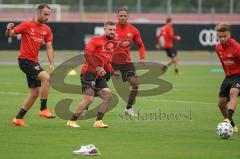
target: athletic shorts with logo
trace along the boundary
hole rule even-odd
[[[133,63],[119,64],[111,63],[113,69],[117,71],[118,70],[120,71],[122,78],[123,82],[128,81],[126,80],[130,77],[134,77],[133,76],[137,77],[136,72],[136,71],[135,67]]]
[[[225,97],[229,98],[230,90],[232,88],[236,88],[240,90],[240,74],[237,74],[233,75],[227,75],[223,81],[221,85],[220,91],[219,93],[219,97]]]
[[[97,75],[95,73],[91,72],[85,72],[80,76],[81,80],[82,87],[82,91],[83,93],[86,88],[93,88],[95,92],[95,96],[97,93],[97,92],[104,88],[108,88],[107,82],[108,82],[111,76],[112,75],[108,72],[102,77],[97,77]]]
[[[31,88],[41,87],[41,82],[37,77],[40,72],[44,71],[42,67],[41,68],[40,64],[30,60],[26,59],[18,58],[18,62],[20,69],[26,74],[27,84],[28,82],[28,87]]]
[[[176,48],[174,47],[170,48],[164,48],[165,51],[168,57],[172,58],[176,57],[177,53]]]

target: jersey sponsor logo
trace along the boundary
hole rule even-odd
[[[131,46],[132,42],[128,40],[123,40],[119,43],[119,47],[122,49],[129,49]]]
[[[44,43],[44,41],[42,37],[38,38],[38,37],[31,36],[33,37],[31,37],[35,42]]]
[[[130,38],[134,37],[133,36],[133,34],[131,33],[127,33],[127,36]]]
[[[199,41],[202,46],[213,46],[217,44],[219,40],[218,39],[217,32],[215,30],[211,29],[207,30],[208,29],[202,29],[204,30],[200,31],[199,36]]]
[[[225,65],[234,65],[236,63],[234,61],[228,60],[227,61],[223,61]]]
[[[112,52],[117,49],[122,50],[127,50],[131,48],[132,44],[133,43],[129,40],[112,40],[107,42],[106,42],[103,47],[103,51],[104,50]]]

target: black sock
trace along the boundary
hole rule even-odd
[[[235,122],[234,124],[233,118],[234,110],[230,109],[228,109],[228,117],[230,121],[230,123],[234,128],[235,126]]]
[[[78,113],[74,113],[71,119],[69,120],[73,121],[77,121],[79,116],[81,115]]]
[[[21,108],[19,112],[16,117],[16,119],[22,119],[27,112],[25,109]]]
[[[47,99],[41,99],[41,105],[40,110],[44,110],[47,109]]]
[[[132,104],[130,104],[128,103],[126,107],[126,109],[131,109],[132,108]]]
[[[127,104],[126,109],[131,109],[133,104],[134,104],[134,100],[130,99],[129,99]]]
[[[98,112],[96,120],[102,120],[104,116],[104,113]]]
[[[235,124],[233,120],[231,122],[230,120],[230,124],[233,126],[231,127],[235,127]]]

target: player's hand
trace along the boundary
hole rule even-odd
[[[181,40],[181,36],[177,36],[177,40]]]
[[[97,72],[98,76],[102,77],[103,76],[107,73],[106,72],[103,67],[98,66],[98,67],[95,68]]]
[[[121,74],[120,73],[119,71],[115,71],[114,70],[113,75],[116,79],[120,79]]]
[[[156,44],[156,48],[159,49],[160,49],[160,45],[158,44]]]
[[[8,23],[7,26],[7,30],[12,30],[14,27],[14,23]]]
[[[140,59],[140,65],[144,67],[145,65],[145,60],[144,59]]]
[[[52,74],[53,73],[55,68],[54,64],[50,64],[50,74]]]

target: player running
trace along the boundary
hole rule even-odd
[[[53,59],[54,57],[52,43],[53,37],[52,32],[49,26],[45,24],[48,20],[48,19],[51,14],[51,8],[47,5],[43,4],[38,6],[35,18],[32,20],[23,22],[15,27],[13,23],[7,23],[6,36],[10,37],[14,36],[18,34],[22,34],[21,44],[20,49],[20,53],[18,57],[18,63],[20,68],[26,75],[28,85],[29,89],[29,93],[23,103],[21,108],[19,112],[13,120],[12,123],[17,126],[26,126],[26,122],[22,119],[27,112],[33,105],[35,101],[40,94],[41,104],[39,115],[42,117],[49,118],[53,118],[56,116],[47,110],[47,101],[49,89],[49,76],[47,72],[43,70],[39,63],[38,55],[40,47],[45,42],[47,53],[48,58],[50,65],[50,73],[54,72],[54,63]]]
[[[111,67],[110,62],[112,58],[112,54],[115,49],[113,48],[115,43],[114,41],[116,29],[115,22],[109,21],[104,24],[104,30],[105,34],[101,36],[96,36],[91,39],[86,46],[84,52],[86,60],[81,70],[81,80],[83,92],[83,100],[79,104],[71,119],[67,123],[68,126],[76,128],[81,126],[77,125],[77,120],[82,113],[87,109],[94,100],[94,96],[99,95],[103,102],[99,105],[99,109],[96,120],[93,127],[100,128],[107,128],[109,125],[104,124],[102,120],[109,104],[111,100],[112,96],[110,89],[108,87],[107,82],[111,77],[110,73],[113,72]]]
[[[112,61],[112,66],[114,70],[119,70],[121,73],[122,78],[123,82],[127,81],[130,83],[131,87],[128,100],[127,105],[124,111],[125,114],[131,116],[137,116],[137,114],[133,111],[132,106],[135,102],[138,91],[139,84],[136,73],[135,67],[131,61],[130,50],[131,47],[133,42],[137,44],[139,48],[140,64],[141,62],[144,66],[145,52],[145,48],[143,43],[139,32],[137,28],[136,28],[132,25],[128,23],[129,13],[128,14],[128,9],[123,7],[118,10],[117,13],[118,22],[116,26],[116,37],[118,38],[118,42],[116,51],[114,53]]]
[[[162,47],[160,45],[160,38],[163,37],[163,42],[162,46],[166,52],[167,56],[171,59],[170,60],[167,65],[167,67],[171,66],[173,63],[174,67],[174,70],[176,75],[180,75],[179,68],[179,58],[177,52],[177,51],[174,45],[173,40],[181,40],[181,37],[177,35],[174,34],[174,30],[172,24],[172,20],[171,18],[167,18],[166,20],[166,24],[161,28],[157,36],[157,41],[156,48],[160,49],[158,48]]]
[[[218,105],[225,120],[223,121],[229,122],[233,127],[233,132],[238,132],[237,126],[235,124],[233,120],[233,114],[237,107],[237,97],[239,96],[240,88],[240,44],[238,43],[233,39],[231,39],[230,25],[222,23],[219,23],[215,28],[216,31],[220,41],[220,43],[216,45],[216,49],[217,55],[218,55],[220,60],[226,76],[222,83],[219,94],[219,98]]]

